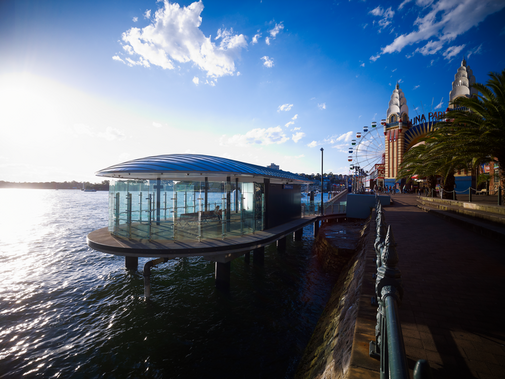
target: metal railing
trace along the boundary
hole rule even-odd
[[[374,246],[377,271],[375,275],[375,293],[376,297],[372,299],[372,304],[377,305],[377,322],[375,330],[376,340],[370,342],[369,355],[380,360],[380,378],[394,378],[409,379],[409,373],[400,321],[398,313],[398,307],[403,297],[403,289],[401,281],[401,271],[397,268],[398,256],[391,226],[387,226],[379,197],[376,194],[376,235]],[[426,360],[418,360],[414,369],[414,379],[426,379],[431,378],[431,370]]]
[[[445,193],[451,194],[452,200],[457,200],[457,195],[468,195],[468,202],[472,202],[472,196],[482,194],[489,195],[488,190],[478,190],[474,188],[470,187],[466,190],[460,191],[453,190],[451,191],[447,191],[442,188],[439,189],[437,195],[435,195],[435,189],[431,188],[423,192],[424,197],[431,197],[433,198],[438,197],[442,199],[444,198],[443,195]],[[498,187],[496,192],[497,198],[497,205],[502,206],[502,196],[501,187]],[[448,200],[447,198],[444,199]]]

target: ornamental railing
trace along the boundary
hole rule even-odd
[[[398,309],[403,297],[403,287],[401,281],[401,271],[397,268],[398,256],[391,227],[387,226],[379,197],[376,194],[376,235],[374,246],[377,271],[375,275],[375,296],[372,300],[372,304],[377,305],[377,322],[375,330],[376,340],[370,342],[369,356],[380,360],[380,378],[394,378],[409,379],[409,373],[400,321],[398,313]],[[414,379],[426,379],[431,378],[431,370],[426,360],[418,360],[414,369]]]
[[[432,188],[430,189],[426,189],[423,193],[424,196],[429,197],[439,197],[442,199],[444,199],[444,194],[450,194],[453,200],[457,200],[457,195],[468,195],[468,202],[472,202],[472,195],[490,195],[487,189],[478,190],[474,188],[470,187],[466,190],[460,191],[456,191],[455,189],[451,191],[447,191],[442,188],[438,189],[438,191]],[[501,187],[498,186],[496,193],[497,197],[497,201],[496,205],[502,206],[502,194]]]

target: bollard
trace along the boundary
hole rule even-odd
[[[471,187],[469,187],[469,202],[473,201],[472,200],[472,196]]]

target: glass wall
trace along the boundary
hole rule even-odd
[[[264,184],[225,182],[144,180],[116,180],[110,182],[109,197],[109,230],[114,235],[135,240],[200,240],[208,238],[223,238],[253,233],[263,229],[264,221]]]

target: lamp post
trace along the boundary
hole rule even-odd
[[[322,148],[320,149],[321,153],[321,213],[322,217],[324,215],[323,198],[324,193],[323,182],[323,155],[324,149]]]

